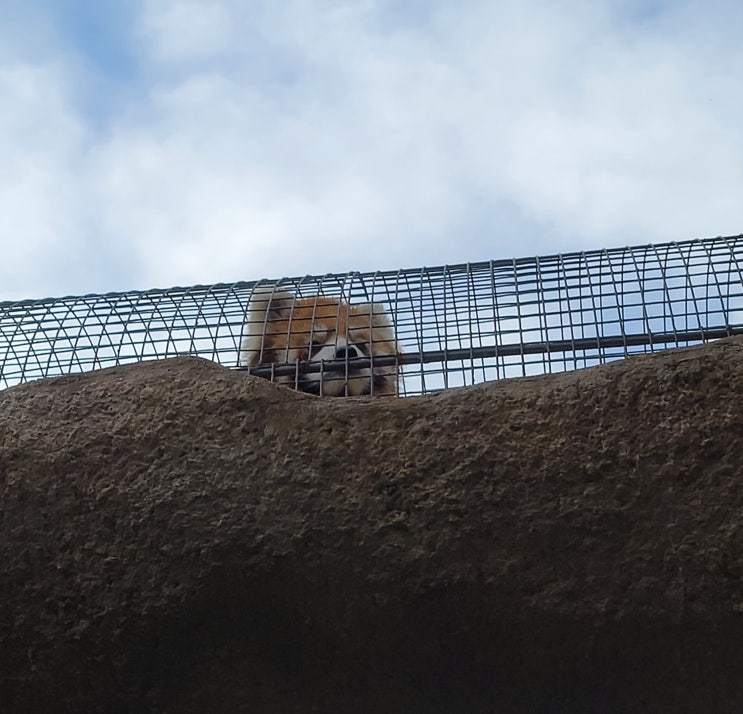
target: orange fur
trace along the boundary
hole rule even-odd
[[[383,355],[396,355],[400,352],[388,313],[381,305],[374,303],[352,305],[342,300],[321,296],[299,299],[282,289],[269,287],[255,289],[249,304],[245,332],[241,347],[240,365],[253,366],[281,363],[297,363],[299,367],[295,374],[277,376],[275,381],[312,393],[333,396],[372,394],[397,394],[399,374],[397,365],[373,366],[373,358]],[[309,371],[301,365],[326,361],[345,362],[345,367],[339,371]],[[372,367],[354,367],[354,360],[372,359]]]

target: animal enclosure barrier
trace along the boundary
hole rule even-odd
[[[399,395],[417,395],[496,379],[577,369],[640,353],[684,346],[743,332],[743,236],[633,247],[385,272],[336,274],[260,282],[250,282],[0,303],[0,389],[34,379],[81,372],[148,359],[194,354],[223,364],[319,393],[348,393],[354,374],[399,374]],[[285,348],[271,350],[255,338],[257,329],[283,336]],[[313,327],[326,308],[331,311],[335,326]],[[344,388],[333,391],[327,386],[334,377]],[[295,338],[298,360],[288,344],[291,333]],[[374,349],[380,338],[395,349]],[[356,341],[354,330],[371,332]],[[277,306],[272,297],[286,302]]]

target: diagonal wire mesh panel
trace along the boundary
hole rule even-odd
[[[391,367],[400,371],[399,395],[416,395],[497,379],[577,369],[644,352],[689,345],[743,332],[743,236],[396,271],[340,274],[281,280],[274,284],[252,282],[0,303],[0,389],[33,379],[86,371],[148,359],[194,354],[237,369],[252,297],[270,288],[307,301],[321,296],[353,306],[372,303],[388,315],[401,351],[394,354],[360,354],[355,367]],[[241,363],[249,372],[269,378],[300,374],[300,364],[282,358],[270,364]],[[301,374],[349,372],[347,359],[301,364]]]

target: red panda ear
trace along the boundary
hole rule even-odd
[[[296,301],[295,296],[283,290],[277,289],[271,297],[267,309],[270,316],[275,317],[285,317],[290,314]]]
[[[351,314],[361,317],[368,321],[369,327],[376,328],[383,330],[389,334],[393,334],[392,322],[389,311],[382,303],[376,302],[366,302],[351,306],[350,310]]]
[[[390,318],[390,314],[386,307],[379,302],[371,302],[364,305],[365,312],[371,315],[371,323],[373,327],[392,327],[392,321]]]
[[[250,298],[248,308],[248,314],[251,322],[262,323],[267,319],[272,320],[279,319],[288,316],[291,312],[296,299],[294,295],[280,288],[273,286],[259,286],[253,292]]]
[[[250,297],[247,309],[246,319],[239,357],[239,364],[243,366],[251,366],[280,360],[274,351],[268,348],[265,342],[265,336],[269,329],[269,323],[279,320],[284,320],[290,317],[296,299],[294,295],[283,289],[272,285],[255,287]]]

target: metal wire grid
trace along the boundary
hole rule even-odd
[[[380,302],[388,306],[402,350],[400,395],[416,395],[497,379],[578,369],[628,356],[743,333],[743,236],[645,246],[387,272],[337,274],[281,280],[278,284],[299,297],[326,295],[354,302]],[[0,303],[0,389],[33,379],[92,370],[142,360],[187,354],[200,356],[236,368],[247,307],[256,282]],[[269,377],[296,365],[251,368],[253,373]]]

